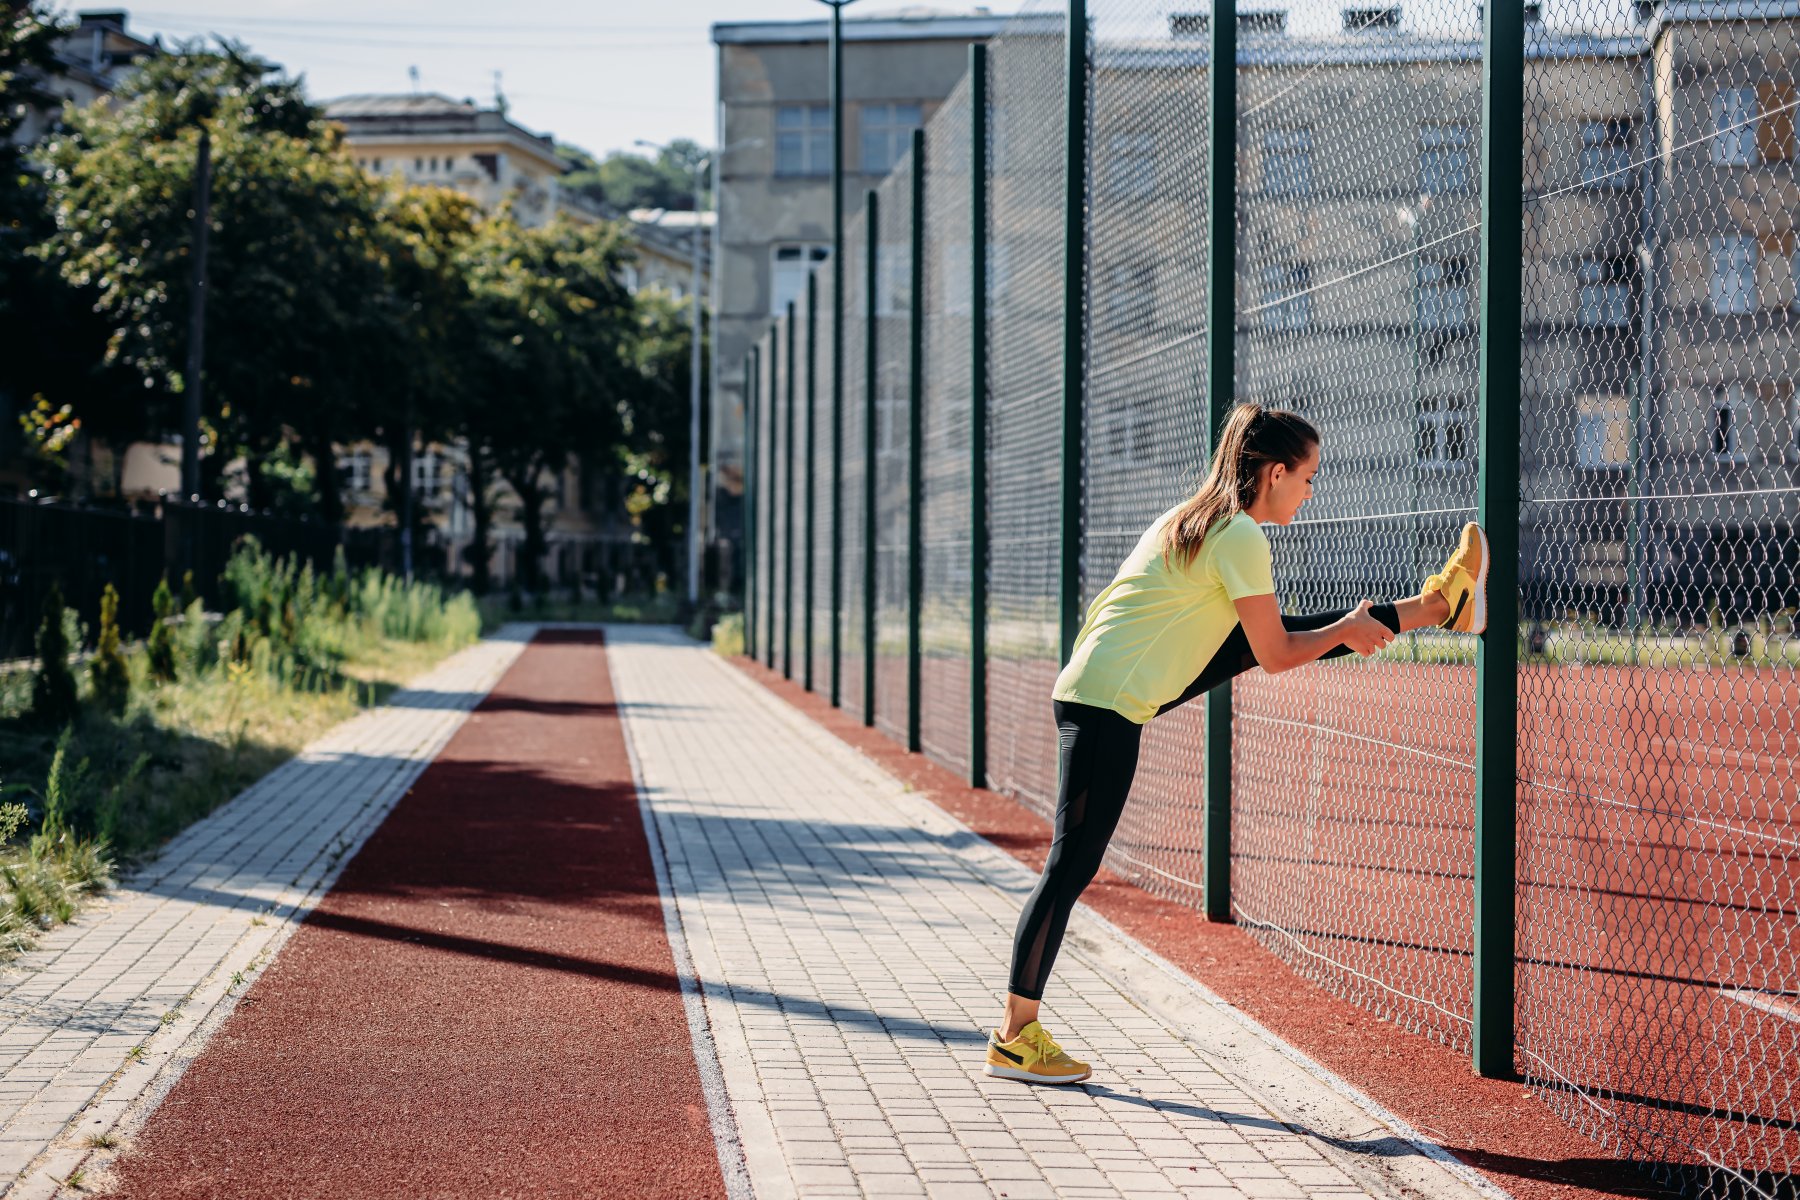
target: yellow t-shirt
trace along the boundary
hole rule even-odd
[[[1153,523],[1124,561],[1111,584],[1092,601],[1068,662],[1055,681],[1053,699],[1110,709],[1139,724],[1149,721],[1162,705],[1178,697],[1203,670],[1238,623],[1234,600],[1274,593],[1270,546],[1259,524],[1242,512],[1209,531],[1192,563],[1184,568],[1163,550],[1163,533],[1175,509]]]

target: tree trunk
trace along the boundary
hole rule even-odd
[[[321,438],[312,441],[307,448],[314,466],[318,512],[319,517],[328,524],[341,525],[344,518],[344,508],[341,487],[341,480],[334,448],[329,439]]]
[[[540,592],[544,590],[543,558],[546,548],[542,510],[544,491],[540,482],[542,468],[534,461],[523,469],[505,472],[505,477],[519,498],[521,519],[525,534],[521,555],[521,584],[527,592]]]
[[[473,541],[463,552],[464,560],[470,566],[472,590],[478,595],[487,595],[492,585],[490,562],[492,554],[492,509],[488,493],[489,473],[479,450],[471,447],[469,465],[470,505],[474,526]]]

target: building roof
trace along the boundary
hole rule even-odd
[[[566,172],[571,165],[560,156],[552,135],[540,134],[513,121],[497,108],[482,108],[470,101],[458,101],[438,93],[364,93],[343,96],[324,102],[325,118],[345,124],[351,143],[372,143],[421,137],[436,139],[451,135],[505,141]]]
[[[405,93],[397,94],[366,93],[342,96],[324,103],[326,115],[332,119],[397,116],[420,117],[453,117],[472,118],[481,110],[470,101],[457,101],[438,93]]]
[[[844,41],[976,40],[990,38],[1008,31],[1016,32],[1022,23],[1042,24],[1046,30],[1061,30],[1066,22],[1060,13],[1037,16],[996,16],[983,6],[958,10],[919,5],[868,12],[846,10],[841,28]],[[823,43],[830,37],[828,19],[789,21],[721,22],[712,25],[712,40],[717,45],[744,44]]]

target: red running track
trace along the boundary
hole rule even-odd
[[[116,1163],[120,1194],[130,1198],[231,1197],[721,1197],[724,1192],[600,636],[585,632],[541,634],[527,649],[366,844]]]

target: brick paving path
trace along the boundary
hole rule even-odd
[[[1046,1001],[1046,1020],[1072,1052],[1095,1063],[1094,1081],[1081,1088],[1033,1088],[981,1075],[984,1031],[1003,993],[1013,925],[1032,873],[725,663],[670,631],[609,627],[609,662],[675,904],[671,927],[703,990],[705,1027],[695,1041],[715,1045],[730,1119],[721,1153],[734,1193],[761,1197],[848,1195],[1307,1197],[1390,1196],[1461,1198],[1504,1195],[1091,912],[1078,912]]]
[[[151,1107],[226,1014],[240,989],[233,976],[249,977],[276,951],[364,840],[521,651],[530,630],[512,626],[442,663],[382,706],[342,724],[175,839],[150,863],[0,973],[0,1193],[19,1198],[50,1195],[86,1151],[86,1140]]]

